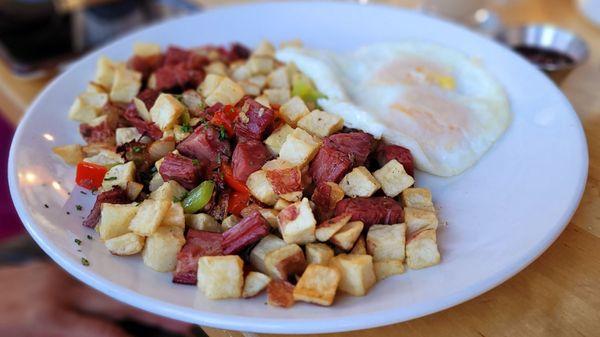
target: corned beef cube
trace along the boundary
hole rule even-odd
[[[177,146],[177,150],[183,155],[194,158],[199,160],[201,164],[207,169],[212,169],[219,166],[221,160],[225,160],[231,156],[230,142],[226,139],[221,139],[219,130],[207,124],[203,124],[195,129],[193,133],[184,140]]]
[[[381,143],[376,152],[378,164],[382,167],[388,162],[395,158],[400,164],[402,164],[405,170],[409,175],[414,176],[414,165],[413,158],[411,152],[407,149],[403,147],[396,145],[388,145]]]
[[[241,139],[247,139],[262,140],[269,134],[273,127],[275,118],[275,114],[273,110],[266,107],[249,97],[247,97],[237,104],[240,108],[240,112],[235,124],[235,134]]]
[[[176,268],[173,274],[173,283],[196,284],[197,280],[198,259],[203,256],[215,256],[222,255],[222,237],[221,233],[217,233],[205,231],[200,231],[189,228],[186,237],[186,242],[177,256],[177,263]]]
[[[310,165],[309,173],[315,183],[331,181],[338,183],[352,167],[352,158],[347,154],[330,147],[325,146],[320,148],[316,156]]]
[[[386,197],[359,197],[355,198],[344,199],[337,203],[335,210],[335,215],[340,215],[346,213],[348,213],[352,215],[351,221],[362,221],[367,228],[374,224],[398,224],[403,222],[404,218],[403,210],[400,204],[392,198]]]
[[[100,219],[101,211],[101,203],[121,204],[125,204],[130,202],[127,196],[127,192],[123,189],[117,186],[115,186],[110,190],[102,192],[98,195],[93,207],[89,214],[82,224],[87,227],[94,228],[98,223]]]
[[[195,188],[198,184],[201,178],[199,166],[195,165],[193,160],[184,156],[170,153],[164,157],[164,160],[160,166],[159,172],[164,181],[174,180],[175,181],[188,190]]]
[[[247,140],[245,141],[239,142],[234,150],[232,158],[232,168],[234,177],[240,181],[245,182],[250,174],[260,169],[267,160],[272,156],[266,147],[261,141],[253,140]]]
[[[353,166],[355,167],[364,165],[371,151],[375,141],[372,135],[362,132],[353,132],[349,133],[340,133],[329,136],[324,139],[324,146],[332,148],[342,152],[350,156],[353,160]]]

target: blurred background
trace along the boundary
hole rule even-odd
[[[0,271],[3,265],[12,265],[44,256],[26,235],[12,205],[6,179],[6,166],[12,134],[20,119],[37,94],[58,74],[84,54],[128,32],[159,21],[208,9],[212,7],[246,1],[227,0],[223,1],[209,0],[0,0],[0,163],[0,219]],[[587,128],[597,124],[594,120],[585,121],[597,110],[596,89],[600,73],[600,0],[401,0],[379,1],[359,0],[360,4],[382,3],[406,8],[454,21],[489,37],[511,45],[551,75],[571,100]],[[573,63],[558,75],[538,62],[547,63],[555,60],[547,50],[532,49],[524,43],[522,25],[533,23],[553,24],[548,34],[559,34],[564,29],[568,37],[583,42],[584,49],[576,52],[560,50]],[[147,329],[128,320],[119,323],[133,335],[164,336],[173,335],[158,329]],[[516,29],[521,35],[516,37],[508,33]],[[0,335],[4,337],[2,323],[0,318]],[[203,335],[202,330],[196,330],[194,335]],[[3,284],[0,273],[0,288]],[[586,217],[586,213],[575,216]],[[4,315],[0,305],[0,316]]]

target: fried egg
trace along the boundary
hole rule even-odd
[[[455,50],[424,42],[402,42],[366,46],[350,54],[339,54],[323,51],[300,48],[286,48],[277,52],[276,58],[285,63],[293,63],[307,76],[311,78],[317,89],[327,97],[316,101],[325,111],[341,116],[348,127],[360,129],[388,142],[408,148],[412,152],[417,169],[439,176],[453,176],[461,173],[476,163],[503,133],[510,123],[510,105],[503,88],[478,62]]]

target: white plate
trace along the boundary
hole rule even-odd
[[[9,177],[12,196],[22,220],[35,240],[56,262],[85,283],[121,301],[164,316],[210,326],[237,330],[278,333],[319,333],[368,328],[404,321],[445,309],[479,295],[504,281],[525,267],[544,251],[562,231],[576,208],[586,182],[588,158],[585,138],[578,118],[566,99],[551,81],[521,58],[501,46],[454,25],[407,11],[379,6],[363,6],[339,3],[268,3],[216,9],[154,26],[119,40],[84,58],[46,88],[32,105],[18,128],[11,148]],[[439,243],[444,260],[438,266],[393,277],[379,283],[364,297],[339,297],[331,308],[300,303],[287,310],[265,306],[265,295],[251,300],[210,301],[204,298],[195,287],[171,284],[171,275],[153,272],[143,265],[139,257],[123,258],[111,256],[98,240],[90,241],[84,238],[93,231],[79,225],[91,202],[76,192],[70,200],[67,194],[74,186],[74,170],[51,153],[52,146],[80,142],[76,123],[67,120],[67,110],[76,96],[93,76],[96,60],[101,53],[122,61],[130,55],[133,41],[146,41],[187,46],[238,41],[254,45],[264,38],[277,42],[299,37],[310,47],[345,51],[370,43],[411,38],[432,41],[460,50],[480,60],[506,88],[511,102],[514,120],[506,133],[479,163],[461,176],[448,179],[418,174],[417,183],[432,189],[435,201],[440,207],[440,217],[448,223],[439,230]],[[74,237],[83,238],[82,253],[73,242]],[[80,260],[83,255],[91,262],[89,267],[82,266]],[[81,213],[74,210],[75,203],[86,207]]]

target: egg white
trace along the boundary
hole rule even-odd
[[[497,81],[478,63],[457,51],[429,43],[409,42],[382,44],[366,46],[350,54],[342,55],[316,50],[289,48],[278,51],[276,58],[285,63],[293,62],[305,74],[312,79],[318,89],[327,97],[318,100],[319,105],[326,111],[341,116],[348,127],[360,129],[386,141],[411,149],[417,169],[441,176],[451,176],[459,174],[476,163],[502,134],[510,122],[510,107],[505,92]]]

